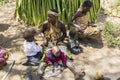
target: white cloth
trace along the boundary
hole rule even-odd
[[[27,42],[25,39],[24,44],[24,51],[27,57],[28,56],[33,56],[37,54],[37,52],[41,52],[40,51],[42,52],[42,46],[38,45],[33,41],[31,42]]]

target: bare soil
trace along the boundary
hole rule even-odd
[[[78,70],[80,69],[81,65],[84,65],[85,69],[86,75],[84,78],[84,80],[94,80],[94,78],[97,72],[99,72],[103,74],[105,76],[111,79],[112,80],[118,80],[119,77],[120,79],[120,50],[117,48],[109,48],[105,46],[105,42],[103,47],[101,44],[96,43],[93,41],[89,41],[87,42],[81,44],[81,45],[83,48],[83,53],[81,53],[77,55],[73,55],[74,60],[73,62],[75,66],[76,66]],[[13,53],[13,56],[15,60],[15,64],[12,69],[12,70],[6,79],[7,80],[24,80],[21,73],[25,71],[27,67],[22,65],[21,66],[21,62],[25,59],[25,55],[23,51],[23,43],[24,39],[22,38],[22,34],[25,29],[29,27],[25,24],[22,24],[15,20],[14,17],[15,5],[15,1],[11,1],[5,5],[0,7],[0,46],[9,50],[9,53]],[[56,77],[53,77],[46,80],[74,80],[74,77],[72,73],[67,69],[65,69],[65,71],[63,73]],[[11,55],[7,62],[8,64],[1,70],[0,71],[0,80],[2,80],[3,77],[7,72],[12,61],[10,60],[12,60]],[[101,23],[103,23],[103,20],[105,20],[106,16],[102,17],[101,18],[99,21]],[[36,80],[38,79],[33,79]],[[34,77],[36,77],[35,75]]]

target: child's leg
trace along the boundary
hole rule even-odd
[[[39,60],[41,60],[42,56],[43,56],[42,52],[38,52],[36,56],[35,57]]]
[[[31,65],[34,66],[38,66],[39,65],[39,61],[38,58],[33,57],[35,56],[27,56],[27,60],[26,61],[22,63],[22,65],[31,66]]]

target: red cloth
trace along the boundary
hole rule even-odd
[[[56,62],[59,62],[61,60],[64,66],[65,64],[66,66],[66,57],[64,53],[62,52],[60,52],[60,56],[58,57],[57,57],[53,55],[52,50],[50,50],[46,55],[46,62],[49,64]]]

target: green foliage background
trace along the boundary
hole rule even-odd
[[[58,10],[59,12],[59,19],[63,21],[63,22],[67,24],[68,20],[72,17],[73,13],[78,9],[84,0],[17,0],[16,2],[16,6],[15,15],[16,19],[21,20],[26,23],[29,24],[30,24],[38,26],[42,24],[47,18],[47,13],[49,10],[49,9],[53,8]],[[92,1],[94,6],[92,8],[89,14],[88,15],[89,18],[91,22],[95,22],[97,18],[100,7],[100,0],[90,0]]]
[[[0,0],[0,5],[3,5],[9,1],[7,0]]]
[[[115,25],[112,24],[114,23],[108,22],[103,23],[105,24],[105,28],[103,32],[103,38],[106,42],[109,47],[114,47],[118,46],[120,49],[120,27]]]

